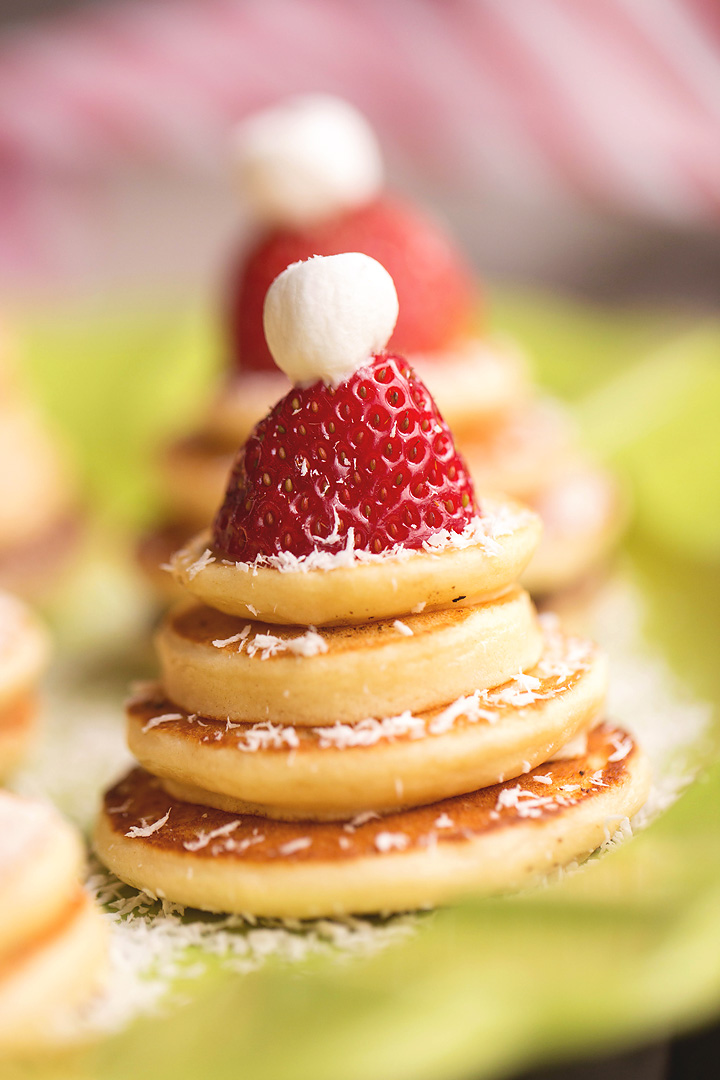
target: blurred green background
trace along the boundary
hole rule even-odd
[[[218,971],[193,986],[190,1001],[164,1017],[141,1021],[104,1042],[31,1066],[7,1066],[7,1077],[31,1074],[46,1078],[257,1078],[261,1080],[443,1080],[508,1075],[529,1065],[632,1044],[720,1015],[720,768],[708,761],[708,770],[676,804],[644,833],[578,875],[523,897],[468,903],[432,914],[415,937],[371,958],[339,961],[325,958],[290,966],[274,962],[243,978]],[[720,323],[647,312],[612,312],[543,296],[500,292],[494,298],[496,328],[517,337],[532,354],[541,383],[574,403],[588,444],[624,475],[634,494],[635,514],[622,557],[645,601],[647,635],[693,694],[720,704],[720,666],[717,659],[720,599]],[[209,312],[171,305],[146,309],[135,303],[123,307],[19,310],[14,314],[20,354],[32,385],[75,455],[98,524],[97,539],[129,554],[133,530],[153,513],[152,451],[169,433],[183,429],[210,389],[220,352]]]

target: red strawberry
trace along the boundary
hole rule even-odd
[[[390,345],[402,354],[433,352],[446,346],[468,329],[472,314],[474,288],[471,275],[444,231],[434,222],[406,204],[396,200],[379,199],[363,208],[303,230],[277,229],[265,235],[232,275],[229,302],[229,348],[235,364],[243,370],[274,370],[274,365],[263,334],[262,314],[265,295],[274,278],[290,264],[313,256],[355,251],[373,256],[386,268],[394,280],[400,303],[400,315]]]
[[[462,458],[457,454],[451,434],[431,396],[403,358],[381,353],[335,389],[319,381],[306,389],[293,388],[256,427],[235,462],[224,501],[214,523],[214,548],[227,558],[248,562],[285,551],[301,557],[319,549],[332,553],[346,548],[348,529],[354,529],[354,548],[379,553],[400,544],[416,549],[441,528],[459,533],[478,512],[471,481]]]

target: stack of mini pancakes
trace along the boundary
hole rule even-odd
[[[491,892],[523,886],[554,868],[591,853],[647,797],[648,765],[630,736],[602,720],[606,675],[604,658],[590,642],[565,636],[551,618],[538,619],[528,594],[515,583],[540,538],[537,516],[513,503],[482,500],[487,543],[473,554],[472,589],[458,586],[467,553],[427,554],[306,572],[243,568],[214,558],[203,537],[175,557],[175,577],[194,594],[167,615],[156,637],[163,679],[138,691],[127,710],[129,744],[141,764],[107,794],[95,837],[100,858],[123,880],[158,896],[209,910],[298,917],[399,910],[443,902],[467,891]]]
[[[50,807],[0,791],[0,997],[0,1053],[31,1050],[63,1040],[77,1011],[94,993],[105,966],[107,949],[105,929],[101,917],[80,883],[84,860],[82,844],[76,832]]]
[[[36,684],[46,665],[49,649],[48,637],[42,624],[21,600],[0,591],[0,781],[9,775],[23,757],[34,735],[37,708]]]

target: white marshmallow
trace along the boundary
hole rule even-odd
[[[306,261],[292,264],[275,279],[267,293],[264,306],[264,326],[267,343],[276,363],[296,385],[306,386],[318,380],[336,386],[369,361],[371,356],[385,348],[392,334],[398,315],[398,298],[392,278],[379,262],[362,253],[346,253],[327,257],[315,256]]]
[[[352,105],[330,95],[313,94],[295,97],[256,114],[238,126],[233,139],[232,157],[244,197],[258,218],[272,224],[301,226],[367,203],[380,191],[383,181],[383,165],[380,150],[370,125]]]

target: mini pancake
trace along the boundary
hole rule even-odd
[[[0,592],[0,709],[10,705],[35,685],[46,664],[49,652],[49,641],[47,633],[40,621],[24,603],[8,593]]]
[[[444,547],[375,555],[350,550],[331,556],[319,552],[316,559],[297,559],[287,553],[263,565],[227,562],[210,550],[210,534],[201,534],[176,554],[172,562],[174,578],[205,604],[229,614],[280,625],[315,626],[345,625],[404,616],[414,611],[433,611],[461,602],[468,606],[496,597],[516,581],[538,544],[541,525],[536,515],[515,502],[481,497],[482,518],[478,519],[478,531]]]
[[[466,893],[495,893],[527,886],[552,869],[588,855],[613,831],[613,824],[635,813],[646,799],[649,786],[649,766],[629,735],[606,724],[589,735],[587,754],[578,758],[546,764],[517,780],[379,819],[362,816],[353,823],[289,823],[251,816],[238,816],[170,798],[158,779],[137,768],[108,792],[96,828],[95,847],[103,862],[125,882],[163,898],[208,910],[269,916],[306,918],[378,911],[399,911],[447,902]]]
[[[57,586],[77,558],[84,529],[84,520],[81,512],[76,508],[51,522],[41,531],[13,545],[0,548],[0,588],[7,589],[25,598],[33,600],[46,600],[48,590]]]
[[[214,517],[223,500],[231,468],[240,443],[229,448],[215,437],[205,432],[198,432],[172,444],[162,456],[160,467],[163,497],[171,516],[189,522],[192,526],[188,536],[205,527]]]
[[[169,604],[187,595],[185,590],[176,582],[167,569],[175,553],[191,539],[196,530],[183,521],[166,520],[151,531],[142,536],[136,547],[136,558],[142,572],[160,599]]]
[[[35,538],[46,534],[55,524],[66,516],[75,496],[61,451],[48,433],[42,420],[32,407],[13,395],[9,400],[5,395],[0,410],[0,547],[2,551],[21,549],[25,543],[32,543]]]
[[[277,370],[268,372],[243,372],[235,374],[224,382],[209,408],[205,428],[230,450],[236,452],[246,441],[253,428],[290,389],[291,384],[282,372]]]
[[[358,722],[368,717],[387,717],[406,710],[426,710],[465,695],[504,683],[516,673],[536,665],[542,650],[542,638],[529,595],[516,586],[489,603],[405,616],[404,621],[386,620],[353,626],[324,628],[321,633],[247,622],[198,603],[183,604],[166,616],[155,638],[164,689],[169,698],[191,713],[229,721],[257,721],[271,717],[274,723],[291,723],[303,726]]]
[[[0,791],[0,945],[0,968],[7,953],[32,939],[57,920],[76,894],[84,862],[84,854],[78,834],[51,806]]]
[[[467,336],[453,347],[436,354],[420,355],[415,353],[407,358],[431,393],[461,448],[466,433],[476,430],[478,425],[496,421],[526,397],[528,392],[527,362],[513,342]]]
[[[523,500],[529,500],[540,490],[547,486],[549,478],[564,470],[571,450],[574,428],[567,411],[554,401],[541,399],[519,406],[495,424],[478,424],[472,431],[468,429],[459,445],[477,490],[495,490]]]
[[[34,739],[36,731],[37,701],[33,693],[23,693],[14,700],[0,707],[0,780],[9,775],[26,755]]]
[[[607,681],[605,657],[588,641],[567,638],[555,631],[546,635],[544,653],[537,667],[506,683],[429,712],[413,714],[408,710],[389,719],[311,728],[270,724],[230,724],[189,715],[165,697],[161,689],[149,689],[128,705],[128,740],[131,751],[145,768],[164,779],[165,790],[178,798],[234,812],[256,814],[286,820],[343,820],[365,810],[387,812],[461,794],[520,774],[552,757],[569,741],[592,726],[601,716]]]
[[[576,466],[530,500],[543,520],[543,538],[522,578],[522,583],[536,596],[546,595],[568,587],[596,569],[607,557],[618,540],[627,520],[627,502],[614,477],[603,470],[588,466]]]
[[[100,914],[84,891],[77,886],[75,892],[53,923],[30,943],[19,947],[0,962],[0,1052],[36,1052],[38,1048],[65,1043],[73,1012],[86,1002],[97,988],[105,967],[107,950],[106,929]]]

